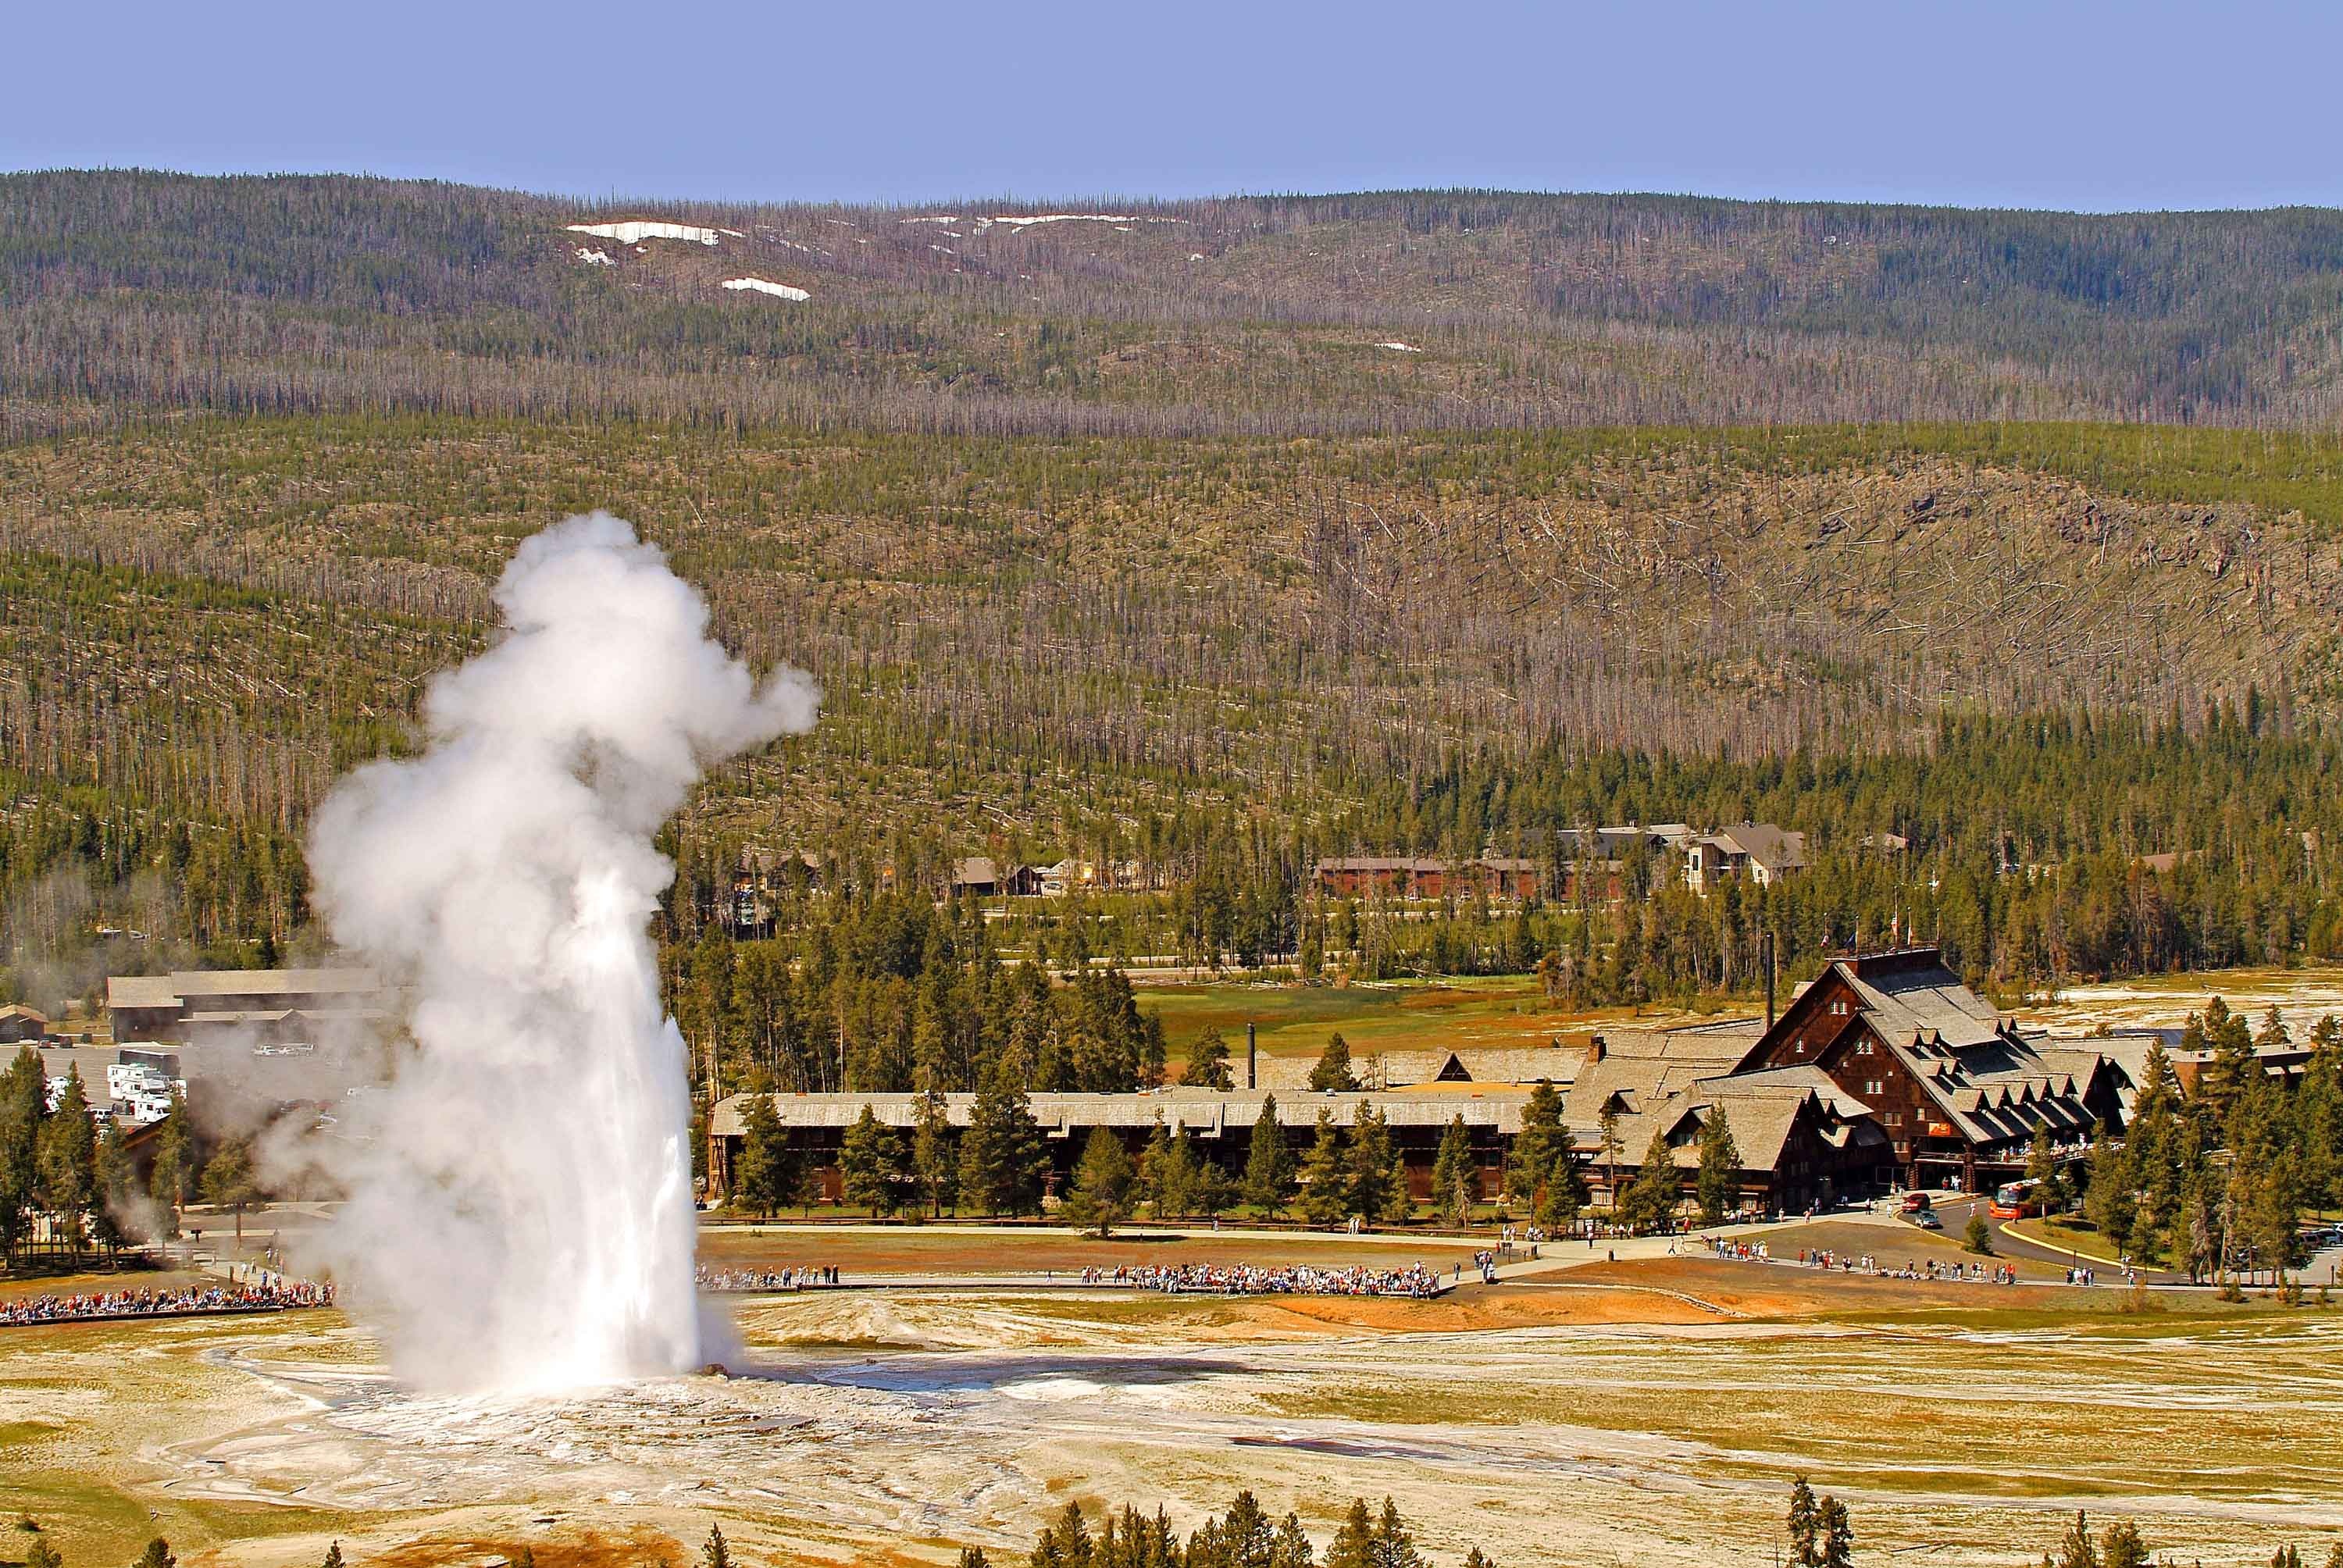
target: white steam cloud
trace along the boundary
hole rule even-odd
[[[598,511],[552,527],[522,544],[495,592],[509,629],[495,648],[435,680],[424,707],[431,744],[421,758],[366,765],[338,785],[317,814],[309,851],[317,904],[342,948],[409,988],[411,1050],[399,1050],[390,1082],[355,1101],[355,1140],[340,1172],[350,1192],[323,1246],[350,1304],[381,1330],[398,1376],[441,1392],[555,1390],[691,1369],[706,1357],[696,1298],[686,1049],[662,1008],[647,922],[674,869],[650,841],[709,765],[812,724],[820,694],[804,673],[782,668],[761,686],[709,635],[707,605],[625,521]]]

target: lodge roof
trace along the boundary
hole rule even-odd
[[[277,970],[178,970],[158,976],[116,976],[107,979],[108,1008],[176,1009],[192,1000],[213,997],[299,997],[373,993],[386,990],[378,971],[366,968],[337,967]]]
[[[1257,1122],[1270,1091],[1220,1091],[1182,1088],[1131,1093],[1033,1092],[1027,1097],[1031,1114],[1047,1137],[1068,1138],[1075,1130],[1100,1127],[1146,1129],[1160,1117],[1174,1131],[1184,1126],[1198,1137],[1216,1138],[1232,1129],[1241,1135]],[[1325,1109],[1338,1126],[1353,1126],[1362,1107],[1372,1106],[1394,1128],[1443,1128],[1460,1115],[1469,1127],[1484,1127],[1507,1135],[1518,1132],[1530,1091],[1503,1088],[1467,1092],[1447,1091],[1290,1094],[1277,1101],[1276,1116],[1281,1127],[1309,1127]],[[916,1125],[920,1094],[876,1094],[836,1093],[776,1094],[769,1097],[784,1128],[842,1129],[855,1123],[867,1105],[882,1124],[900,1129]],[[710,1133],[719,1137],[741,1136],[743,1109],[751,1097],[744,1094],[720,1101],[710,1113]],[[953,1092],[944,1096],[947,1122],[953,1127],[968,1126],[975,1095]]]

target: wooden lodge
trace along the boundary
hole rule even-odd
[[[1813,1067],[1871,1111],[1885,1137],[1875,1178],[1882,1182],[1980,1191],[2022,1173],[2038,1125],[2066,1155],[2080,1151],[2100,1121],[2120,1131],[2128,1081],[2117,1059],[2081,1042],[2060,1048],[2023,1033],[1946,968],[1936,949],[1926,946],[1835,960],[1797,996],[1735,1067],[1738,1074]]]
[[[1373,898],[1428,900],[1480,896],[1493,901],[1521,902],[1538,897],[1542,888],[1537,864],[1529,859],[1485,855],[1467,861],[1402,857],[1352,857],[1320,859],[1315,867],[1316,887],[1322,896],[1349,899]]]

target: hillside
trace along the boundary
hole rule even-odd
[[[2343,411],[2343,214],[2320,209],[2105,216],[1628,196],[1422,192],[1176,202],[966,203],[932,210],[644,202],[607,208],[470,187],[337,177],[209,178],[116,172],[0,176],[0,416],[18,433],[115,421],[130,409],[498,415],[569,420],[650,416],[735,425],[921,431],[1211,435],[1624,425],[1744,425],[1922,419],[2110,419],[2332,428]],[[573,231],[650,221],[677,234]]]
[[[638,520],[712,597],[725,637],[757,662],[802,662],[830,692],[820,732],[711,787],[784,839],[908,822],[967,841],[1213,799],[1332,819],[1391,780],[1426,778],[1460,755],[1517,764],[1544,749],[1634,745],[1748,757],[1809,746],[1904,748],[1946,713],[2090,710],[2194,717],[2251,689],[2307,720],[2334,711],[2343,599],[2343,462],[2330,443],[2093,429],[1358,437],[1330,443],[857,437],[484,423],[206,421],[0,449],[0,545],[13,610],[0,635],[0,762],[187,811],[291,828],[336,770],[399,738],[424,678],[487,637],[487,586],[519,538],[566,512],[607,504]]]
[[[717,920],[742,843],[814,850],[844,886],[932,881],[956,854],[1135,860],[1161,889],[1045,940],[1199,957],[1290,950],[1311,857],[1350,850],[1549,853],[1555,828],[1594,820],[1780,821],[1809,831],[1818,867],[1765,904],[1787,963],[1926,916],[1980,972],[2026,975],[2343,952],[2343,821],[2328,789],[2343,672],[2343,443],[2335,437],[2339,216],[2304,212],[2116,218],[1459,193],[934,210],[575,205],[505,193],[366,180],[0,176],[0,960],[66,996],[111,961],[102,943],[244,963],[309,940],[299,838],[311,806],[352,762],[409,744],[424,683],[493,635],[487,588],[518,539],[570,512],[608,506],[667,548],[750,660],[806,665],[829,694],[820,728],[711,777],[668,840],[684,867],[663,933],[685,945]],[[1374,969],[1514,967],[1573,943],[1611,998],[1745,980],[1757,928],[1731,906],[1665,908],[1657,890],[1605,936],[1580,919],[1383,931]],[[1895,869],[1861,846],[1885,829],[1915,846]],[[2146,854],[2170,857],[2171,888],[2138,885]],[[910,940],[874,904],[874,951]]]

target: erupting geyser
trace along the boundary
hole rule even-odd
[[[624,520],[598,512],[564,521],[523,543],[495,591],[508,629],[493,648],[434,681],[424,708],[430,746],[419,759],[373,762],[340,783],[318,811],[309,849],[317,902],[340,946],[409,987],[411,1050],[398,1050],[389,1083],[353,1101],[356,1153],[340,1163],[350,1195],[325,1243],[349,1302],[384,1332],[395,1370],[408,1382],[444,1391],[554,1389],[686,1370],[705,1361],[696,1298],[686,1050],[662,1010],[648,920],[673,869],[651,840],[708,765],[811,724],[820,695],[803,673],[782,669],[761,685],[708,635],[706,604]]]

